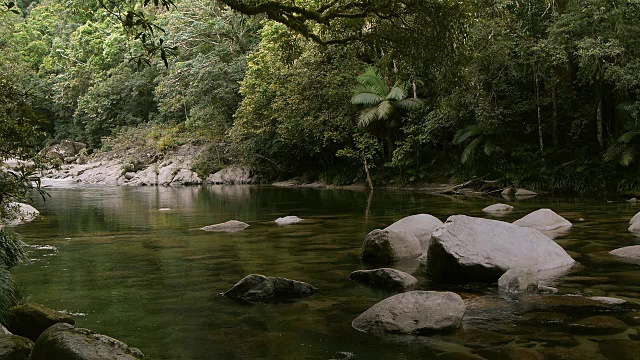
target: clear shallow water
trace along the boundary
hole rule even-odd
[[[480,209],[501,199],[477,199],[437,196],[416,192],[376,192],[366,213],[368,196],[365,192],[242,186],[178,187],[110,187],[50,189],[51,199],[36,203],[44,218],[16,228],[30,246],[31,263],[15,269],[13,274],[30,301],[77,314],[77,325],[116,337],[140,349],[151,359],[329,359],[354,354],[359,359],[401,359],[428,358],[447,351],[468,353],[492,342],[481,336],[503,336],[494,342],[534,348],[557,346],[576,352],[595,352],[598,339],[613,338],[627,339],[637,333],[634,325],[622,334],[603,336],[581,336],[548,324],[532,324],[516,309],[492,303],[480,312],[470,311],[464,329],[492,331],[451,337],[377,339],[352,329],[350,323],[359,313],[393,293],[377,290],[345,280],[351,271],[370,268],[358,258],[363,238],[372,229],[384,227],[409,214],[430,213],[444,220],[453,213],[487,217]],[[605,252],[619,247],[640,244],[639,240],[627,232],[628,221],[640,208],[627,202],[608,203],[603,199],[588,200],[537,198],[511,202],[517,209],[501,219],[510,222],[540,207],[549,207],[575,224],[570,233],[555,240],[585,267],[558,284],[561,293],[619,297],[632,302],[640,302],[640,266],[610,260]],[[311,283],[321,290],[311,297],[296,302],[248,306],[218,296],[249,273],[286,277]],[[430,283],[415,261],[398,265],[420,278],[420,289],[453,289],[469,300],[482,295],[497,296],[494,288],[481,286],[450,287]],[[233,234],[205,233],[198,228],[234,219],[250,223],[248,230]],[[278,227],[272,220],[285,215],[297,215],[307,220],[297,225]],[[536,339],[536,334],[576,339],[569,346]]]

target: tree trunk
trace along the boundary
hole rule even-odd
[[[416,99],[417,99],[417,86],[415,78],[412,83],[413,89],[413,98]]]
[[[553,143],[555,149],[557,150],[559,148],[558,131],[558,127],[557,104],[557,84],[555,84],[552,89],[552,111],[553,109],[552,120]]]
[[[596,118],[597,126],[597,138],[601,148],[604,147],[603,128],[602,106],[602,98],[600,94],[600,92],[598,92],[598,102]]]
[[[540,99],[539,94],[538,76],[537,71],[536,71],[534,75],[534,79],[536,91],[537,118],[538,128],[539,142],[540,150],[542,151],[544,150],[543,137],[541,117]]]
[[[364,167],[366,175],[368,185],[371,191],[374,189],[370,176],[368,165],[366,157],[363,156]]]

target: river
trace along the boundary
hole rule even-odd
[[[142,350],[151,359],[425,359],[448,352],[469,353],[494,343],[446,336],[428,338],[410,337],[380,340],[350,328],[351,321],[373,304],[393,294],[346,280],[351,271],[369,268],[358,258],[363,240],[368,231],[386,226],[405,216],[425,212],[444,220],[454,214],[488,217],[480,209],[502,199],[447,197],[411,191],[377,191],[369,203],[367,192],[246,186],[210,186],[202,187],[83,187],[49,190],[50,198],[34,200],[44,217],[15,229],[29,246],[30,262],[12,271],[25,300],[76,314],[77,325],[115,337]],[[606,251],[640,243],[627,229],[629,219],[640,210],[640,206],[620,201],[609,203],[604,199],[558,199],[540,196],[522,201],[509,201],[516,209],[501,220],[512,221],[538,208],[549,207],[575,224],[570,232],[557,240],[584,268],[555,285],[564,294],[617,297],[632,302],[640,301],[640,265],[607,260]],[[504,314],[501,307],[490,307],[482,320],[465,318],[465,328],[483,330],[477,337],[494,336],[495,344],[535,348],[566,348],[576,353],[597,353],[597,340],[613,338],[626,339],[637,336],[634,327],[615,335],[580,335],[545,322],[524,321],[521,314]],[[219,296],[241,278],[252,273],[286,277],[310,283],[320,289],[314,296],[293,302],[256,305],[241,304]],[[250,228],[235,234],[203,232],[200,227],[235,219],[250,223]],[[471,285],[453,288],[466,299],[482,296],[498,296],[495,286]],[[401,269],[413,272],[420,281],[419,289],[453,289],[445,285],[432,284],[417,263],[401,263]],[[298,224],[280,227],[273,222],[276,218],[294,214],[306,220]],[[576,341],[568,342],[543,341],[530,334],[553,334]],[[570,320],[575,314],[560,314]]]

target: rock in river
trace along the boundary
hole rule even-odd
[[[7,316],[6,325],[9,331],[16,335],[23,336],[34,341],[39,337],[41,333],[51,326],[57,323],[62,323],[75,324],[75,320],[67,315],[44,307],[36,304],[23,304],[11,308]]]
[[[627,330],[628,326],[621,320],[607,316],[593,316],[581,319],[569,325],[569,328],[575,333],[593,335],[604,335],[621,333]]]
[[[390,268],[379,268],[381,269],[367,270],[360,270],[352,272],[349,276],[349,279],[372,285],[373,286],[402,290],[412,289],[417,285],[418,281],[415,277],[402,271]]]
[[[81,328],[77,328],[68,324],[63,323],[54,325],[49,328],[39,337],[34,346],[29,360],[50,360],[57,359],[80,360],[133,360],[144,359],[144,355],[140,350],[130,347],[126,344],[116,339]]]
[[[492,213],[498,213],[496,214],[511,212],[514,208],[513,206],[505,204],[499,203],[498,204],[494,204],[486,207],[482,209],[483,212]]]
[[[20,336],[10,335],[0,335],[0,359],[5,360],[27,360],[33,346],[33,342],[26,338]]]
[[[428,272],[438,277],[460,282],[476,280],[494,282],[508,270],[515,267],[527,268],[539,272],[543,270],[562,269],[572,266],[575,262],[560,246],[537,230],[519,226],[500,221],[477,218],[459,215],[449,217],[445,224],[433,233],[430,247],[428,251],[427,268]]]
[[[377,229],[372,231],[366,236],[364,241],[361,255],[363,259],[368,260],[384,262],[390,262],[405,259],[416,258],[422,255],[422,251],[419,240],[414,236],[403,231],[381,230]]]
[[[610,254],[618,257],[624,260],[631,262],[640,264],[640,245],[632,245],[634,246],[629,246],[617,249],[610,251]]]
[[[536,272],[530,270],[525,268],[518,268],[514,267],[505,272],[498,280],[498,286],[501,291],[514,294],[536,292],[538,289],[538,278]]]
[[[403,231],[410,235],[414,236],[419,240],[422,250],[426,251],[428,249],[432,233],[444,223],[437,218],[428,214],[419,214],[408,216],[397,221],[384,229],[398,232]]]
[[[380,335],[386,333],[415,334],[428,334],[453,330],[460,327],[465,310],[465,306],[460,296],[451,292],[419,291],[411,291],[389,297],[377,303],[353,320],[352,325],[357,330]]]
[[[252,302],[262,302],[279,298],[284,299],[308,296],[315,292],[316,288],[309,284],[302,282],[280,277],[268,277],[257,274],[251,274],[242,279],[222,295],[232,298]]]
[[[235,220],[230,220],[223,223],[202,227],[201,230],[212,232],[237,232],[245,229],[250,226],[243,222]]]
[[[568,228],[572,226],[570,222],[549,209],[539,209],[513,222],[513,224],[523,227],[533,228],[542,231],[548,231],[557,230],[563,228]]]
[[[10,215],[10,218],[6,220],[4,219],[0,219],[0,223],[4,223],[7,225],[18,225],[33,221],[35,219],[40,215],[39,211],[32,206],[24,203],[12,202],[8,206],[8,211]]]
[[[275,222],[276,224],[281,226],[293,224],[297,223],[304,220],[296,216],[287,216],[285,217],[281,217],[275,220]]]

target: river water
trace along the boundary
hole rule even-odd
[[[14,276],[27,301],[76,314],[77,325],[112,336],[140,349],[151,359],[428,359],[450,353],[466,354],[500,346],[558,351],[546,358],[562,358],[563,351],[585,359],[600,358],[598,340],[636,338],[636,327],[627,314],[605,313],[630,323],[628,330],[612,335],[580,335],[565,325],[589,314],[537,310],[541,317],[558,318],[561,326],[551,321],[526,321],[530,316],[491,302],[483,311],[471,311],[464,325],[466,332],[451,336],[378,339],[350,328],[351,321],[370,306],[393,294],[346,280],[351,271],[369,268],[358,258],[363,239],[369,231],[386,226],[407,215],[427,212],[443,220],[454,214],[488,217],[480,209],[503,199],[448,197],[408,191],[377,191],[369,203],[367,192],[244,186],[176,187],[84,187],[49,190],[50,196],[45,202],[35,199],[43,218],[16,228],[28,245],[31,262],[14,269]],[[617,297],[632,302],[640,302],[640,266],[609,259],[606,251],[640,243],[627,229],[629,220],[640,207],[623,201],[609,202],[604,199],[555,199],[541,196],[511,203],[516,209],[501,220],[512,221],[540,207],[549,207],[575,224],[570,232],[557,240],[584,268],[555,284],[562,294]],[[320,290],[309,298],[286,303],[254,305],[241,304],[219,296],[241,278],[252,273],[286,277],[311,283]],[[420,281],[419,289],[452,289],[467,299],[499,299],[495,286],[470,285],[454,287],[431,283],[417,263],[400,263],[399,268],[414,273]],[[250,228],[236,234],[206,233],[198,228],[234,219],[250,223]],[[278,227],[272,220],[285,215],[296,215],[306,220],[296,225]]]

